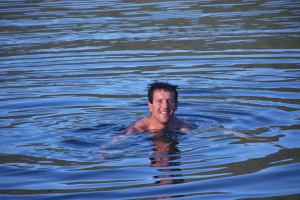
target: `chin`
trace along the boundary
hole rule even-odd
[[[170,122],[171,117],[168,117],[166,120],[165,118],[160,120],[161,123],[164,124],[168,124],[169,120]]]

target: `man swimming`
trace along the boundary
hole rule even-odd
[[[168,83],[162,82],[158,82],[156,81],[149,85],[148,90],[148,107],[152,116],[141,119],[136,122],[126,130],[126,134],[131,134],[141,132],[151,132],[153,133],[157,131],[166,130],[186,132],[192,128],[183,121],[179,119],[175,116],[175,112],[178,106],[178,97],[177,86]]]
[[[129,135],[137,133],[146,132],[150,133],[156,137],[161,137],[165,136],[165,133],[171,133],[174,131],[185,132],[189,132],[193,128],[175,116],[175,112],[178,106],[178,97],[177,86],[168,83],[156,81],[150,84],[148,88],[148,107],[151,113],[150,117],[146,117],[137,121],[132,125],[126,129],[125,134],[118,135],[112,138],[109,142],[102,146],[102,148],[107,148],[125,138]],[[159,151],[168,152],[171,148],[167,148],[170,146],[168,143],[164,144],[157,142],[154,144],[158,147]],[[101,159],[105,159],[104,155]]]

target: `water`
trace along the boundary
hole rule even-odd
[[[231,1],[208,0],[204,1],[187,0],[183,1],[154,0],[148,1],[121,1],[117,0],[103,1],[31,1],[14,0],[0,2],[0,38],[1,44],[0,83],[0,180],[0,199],[159,199],[163,198],[190,199],[300,199],[300,193],[300,122],[300,4],[297,0],[275,1],[268,0],[260,1],[245,0]],[[137,119],[148,115],[146,92],[146,85],[156,79],[180,85],[178,116],[198,127],[189,134],[171,133],[156,138],[145,132],[122,139],[121,132]]]

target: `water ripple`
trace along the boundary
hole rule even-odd
[[[1,19],[0,46],[0,102],[0,135],[2,143],[0,147],[0,186],[0,197],[7,199],[121,199],[150,199],[173,198],[192,199],[299,198],[299,177],[295,176],[299,171],[299,99],[300,73],[299,18],[300,4],[295,1],[247,1],[225,2],[216,0],[196,1],[121,1],[117,0],[101,1],[24,1],[15,0],[8,2],[0,2]],[[137,119],[149,115],[147,106],[146,85],[156,79],[162,80],[179,85],[179,101],[178,116],[197,127],[187,135],[177,133],[167,134],[162,137],[156,137],[143,133],[127,137],[122,136],[122,132]]]

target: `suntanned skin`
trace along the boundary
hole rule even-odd
[[[171,130],[185,132],[190,130],[189,126],[181,120],[176,117],[174,113],[177,109],[177,104],[175,100],[175,97],[173,92],[162,89],[158,90],[154,90],[153,95],[153,102],[148,102],[148,107],[152,116],[141,119],[136,122],[125,131],[127,135],[136,133],[141,132],[151,132],[155,133],[155,130]]]

